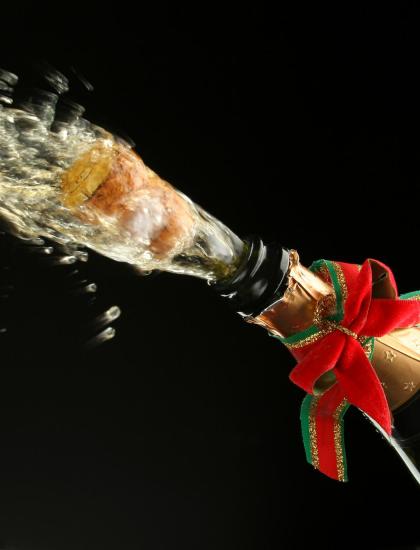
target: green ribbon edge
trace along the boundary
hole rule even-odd
[[[309,424],[310,412],[314,396],[308,393],[303,400],[302,403],[300,412],[301,430],[304,447],[307,461],[309,464],[313,465],[311,447],[311,442],[309,428]]]
[[[407,300],[415,298],[419,296],[420,298],[420,290],[416,291],[414,291],[410,292],[400,295],[400,299],[405,300]]]
[[[336,297],[336,313],[326,318],[334,321],[339,322],[343,320],[344,316],[344,308],[342,291],[334,264],[328,260],[322,260],[328,269],[335,293]],[[310,269],[313,267],[311,265]]]
[[[314,396],[308,393],[303,400],[301,406],[300,414],[301,430],[305,453],[307,462],[313,466],[313,460],[311,448],[311,442],[309,426],[310,422],[310,414]],[[343,480],[344,482],[348,481],[348,472],[344,433],[344,416],[351,404],[347,404],[342,410],[338,419],[340,434],[340,444],[342,451],[344,475]]]
[[[297,343],[306,338],[313,335],[318,334],[319,330],[314,324],[303,331],[292,335],[288,337],[283,337],[273,334],[268,333],[271,336],[278,339],[284,344],[293,344]]]
[[[342,410],[338,419],[340,431],[340,444],[342,451],[343,462],[344,476],[343,481],[346,482],[348,481],[347,464],[347,460],[345,443],[344,434],[344,416],[351,404],[347,404]]]

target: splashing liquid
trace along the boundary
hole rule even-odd
[[[86,246],[112,259],[133,264],[142,272],[160,270],[192,275],[213,281],[228,277],[237,269],[246,246],[232,231],[148,168],[130,146],[102,128],[91,123],[82,116],[84,110],[80,106],[63,101],[61,95],[68,90],[65,77],[59,73],[46,75],[48,82],[54,85],[56,93],[39,91],[18,108],[13,106],[12,93],[18,78],[9,73],[0,70],[0,91],[5,92],[0,101],[0,218],[7,222],[10,231],[24,238],[46,237],[63,244],[76,243]]]

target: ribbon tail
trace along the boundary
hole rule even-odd
[[[303,401],[300,415],[303,440],[307,461],[324,474],[339,481],[347,481],[347,468],[344,441],[344,415],[349,406],[340,387],[336,384],[322,396],[315,396],[308,394]]]
[[[335,370],[337,380],[349,402],[363,411],[372,418],[390,435],[392,429],[391,420],[391,416],[388,404],[383,388],[376,373],[359,343],[355,339],[348,338],[345,349]]]

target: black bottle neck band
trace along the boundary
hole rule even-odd
[[[210,285],[218,294],[228,300],[231,307],[244,316],[256,316],[283,295],[286,285],[289,266],[289,252],[276,243],[265,244],[258,236],[251,236],[244,239],[245,245],[244,258],[236,271],[230,278]]]

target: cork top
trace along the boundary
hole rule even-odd
[[[99,141],[78,159],[74,163],[64,174],[62,179],[61,186],[63,193],[63,204],[69,208],[76,208],[82,204],[91,197],[110,174],[116,153],[115,147],[108,143],[103,141]]]

